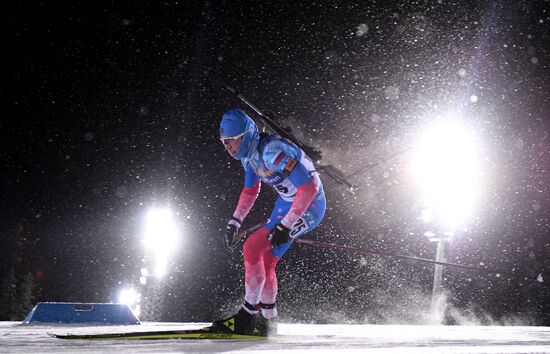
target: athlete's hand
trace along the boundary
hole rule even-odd
[[[290,229],[289,229],[280,223],[278,223],[270,233],[268,236],[269,241],[270,240],[273,247],[276,247],[280,245],[289,241],[290,239]]]
[[[240,221],[234,217],[232,217],[230,221],[228,223],[226,228],[224,240],[225,244],[225,246],[228,250],[232,251],[234,246],[236,245],[235,239],[238,233],[239,229],[241,225]]]

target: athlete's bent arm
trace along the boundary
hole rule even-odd
[[[245,166],[245,175],[244,186],[241,192],[240,197],[229,224],[233,224],[238,229],[252,208],[259,194],[261,187],[261,182],[259,177],[249,168]]]
[[[292,227],[301,216],[306,212],[318,191],[315,181],[311,175],[302,164],[298,163],[293,167],[291,172],[288,177],[293,184],[297,187],[297,192],[289,211],[283,218],[280,223],[276,225],[271,235],[271,242],[273,246],[277,246],[290,240],[290,231]]]
[[[294,200],[291,206],[289,211],[281,221],[281,225],[282,224],[290,230],[294,224],[306,211],[310,205],[318,191],[315,181],[311,178],[309,182],[305,184],[297,186],[297,192]]]
[[[261,186],[260,179],[256,183],[249,187],[245,186],[242,190],[235,210],[232,216],[230,223],[238,223],[237,227],[239,228],[246,217],[252,208],[259,194]]]

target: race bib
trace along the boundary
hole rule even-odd
[[[308,224],[302,216],[301,218],[300,218],[296,221],[291,230],[289,235],[293,238],[296,238],[300,236],[309,230],[309,226]]]

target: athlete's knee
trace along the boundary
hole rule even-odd
[[[279,260],[280,259],[274,256],[273,256],[271,251],[267,251],[269,252],[265,252],[263,261],[264,271],[265,269],[266,278],[271,278],[275,277],[276,279],[276,264],[277,264]]]
[[[253,233],[245,242],[243,246],[243,251],[245,259],[249,259],[251,260],[259,257],[266,249],[270,248],[270,243],[267,237],[270,231],[267,229],[262,228]]]

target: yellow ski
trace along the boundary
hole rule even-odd
[[[95,340],[145,340],[168,339],[252,339],[256,340],[267,339],[266,336],[253,335],[229,333],[211,332],[209,327],[201,329],[185,330],[153,331],[143,332],[127,332],[111,333],[89,334],[49,334],[55,338],[66,339]]]

